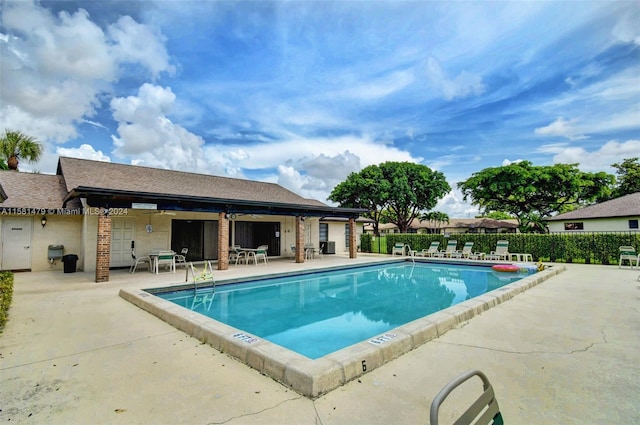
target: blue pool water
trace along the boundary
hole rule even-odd
[[[198,312],[243,331],[262,338],[314,359],[375,336],[422,317],[495,289],[522,278],[522,274],[496,272],[487,267],[394,262],[390,263],[298,275],[217,286],[214,293],[206,289],[199,290],[195,295],[193,289],[153,294],[157,296]]]

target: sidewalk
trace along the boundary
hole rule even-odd
[[[179,331],[117,296],[120,288],[143,288],[184,281],[183,271],[158,275],[142,272],[113,271],[109,283],[93,283],[93,273],[17,273],[13,303],[8,322],[0,338],[0,421],[15,424],[272,424],[428,424],[431,399],[452,378],[471,367],[484,371],[493,382],[506,424],[557,424],[640,423],[640,282],[635,281],[640,271],[608,266],[568,264],[567,271],[490,310],[442,336],[314,401],[303,397],[267,377]],[[222,273],[222,279],[304,266],[283,260],[264,266],[238,266]],[[323,266],[345,260],[326,258],[307,262],[304,267]],[[455,398],[449,407],[460,409],[460,400]],[[364,255],[357,261],[370,261]]]

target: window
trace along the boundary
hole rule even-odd
[[[348,248],[349,248],[350,244],[350,237],[349,239],[350,233],[349,224],[345,224],[345,247]]]
[[[582,230],[584,229],[584,225],[583,222],[573,222],[569,223],[564,223],[564,226],[565,230],[569,231],[578,230]]]
[[[324,242],[328,241],[329,227],[328,223],[320,223],[319,226],[319,242]]]
[[[638,229],[639,227],[639,220],[637,219],[633,219],[628,221],[629,225],[629,229]]]

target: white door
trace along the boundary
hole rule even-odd
[[[31,217],[3,217],[2,222],[2,259],[1,270],[20,270],[31,269],[31,240],[33,220]]]
[[[133,219],[117,218],[112,218],[112,225],[111,248],[110,254],[111,256],[110,267],[123,267],[132,265],[131,248],[131,243],[134,239],[135,235],[135,223]]]

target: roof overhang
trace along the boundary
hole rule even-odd
[[[209,212],[219,212],[247,214],[281,215],[292,216],[357,218],[369,210],[358,208],[344,208],[315,205],[295,204],[249,201],[245,200],[199,197],[183,195],[161,193],[141,192],[79,186],[70,191],[64,199],[64,206],[71,200],[77,198],[86,198],[89,206],[111,208],[132,208],[133,203],[151,203],[156,204],[158,210]]]

